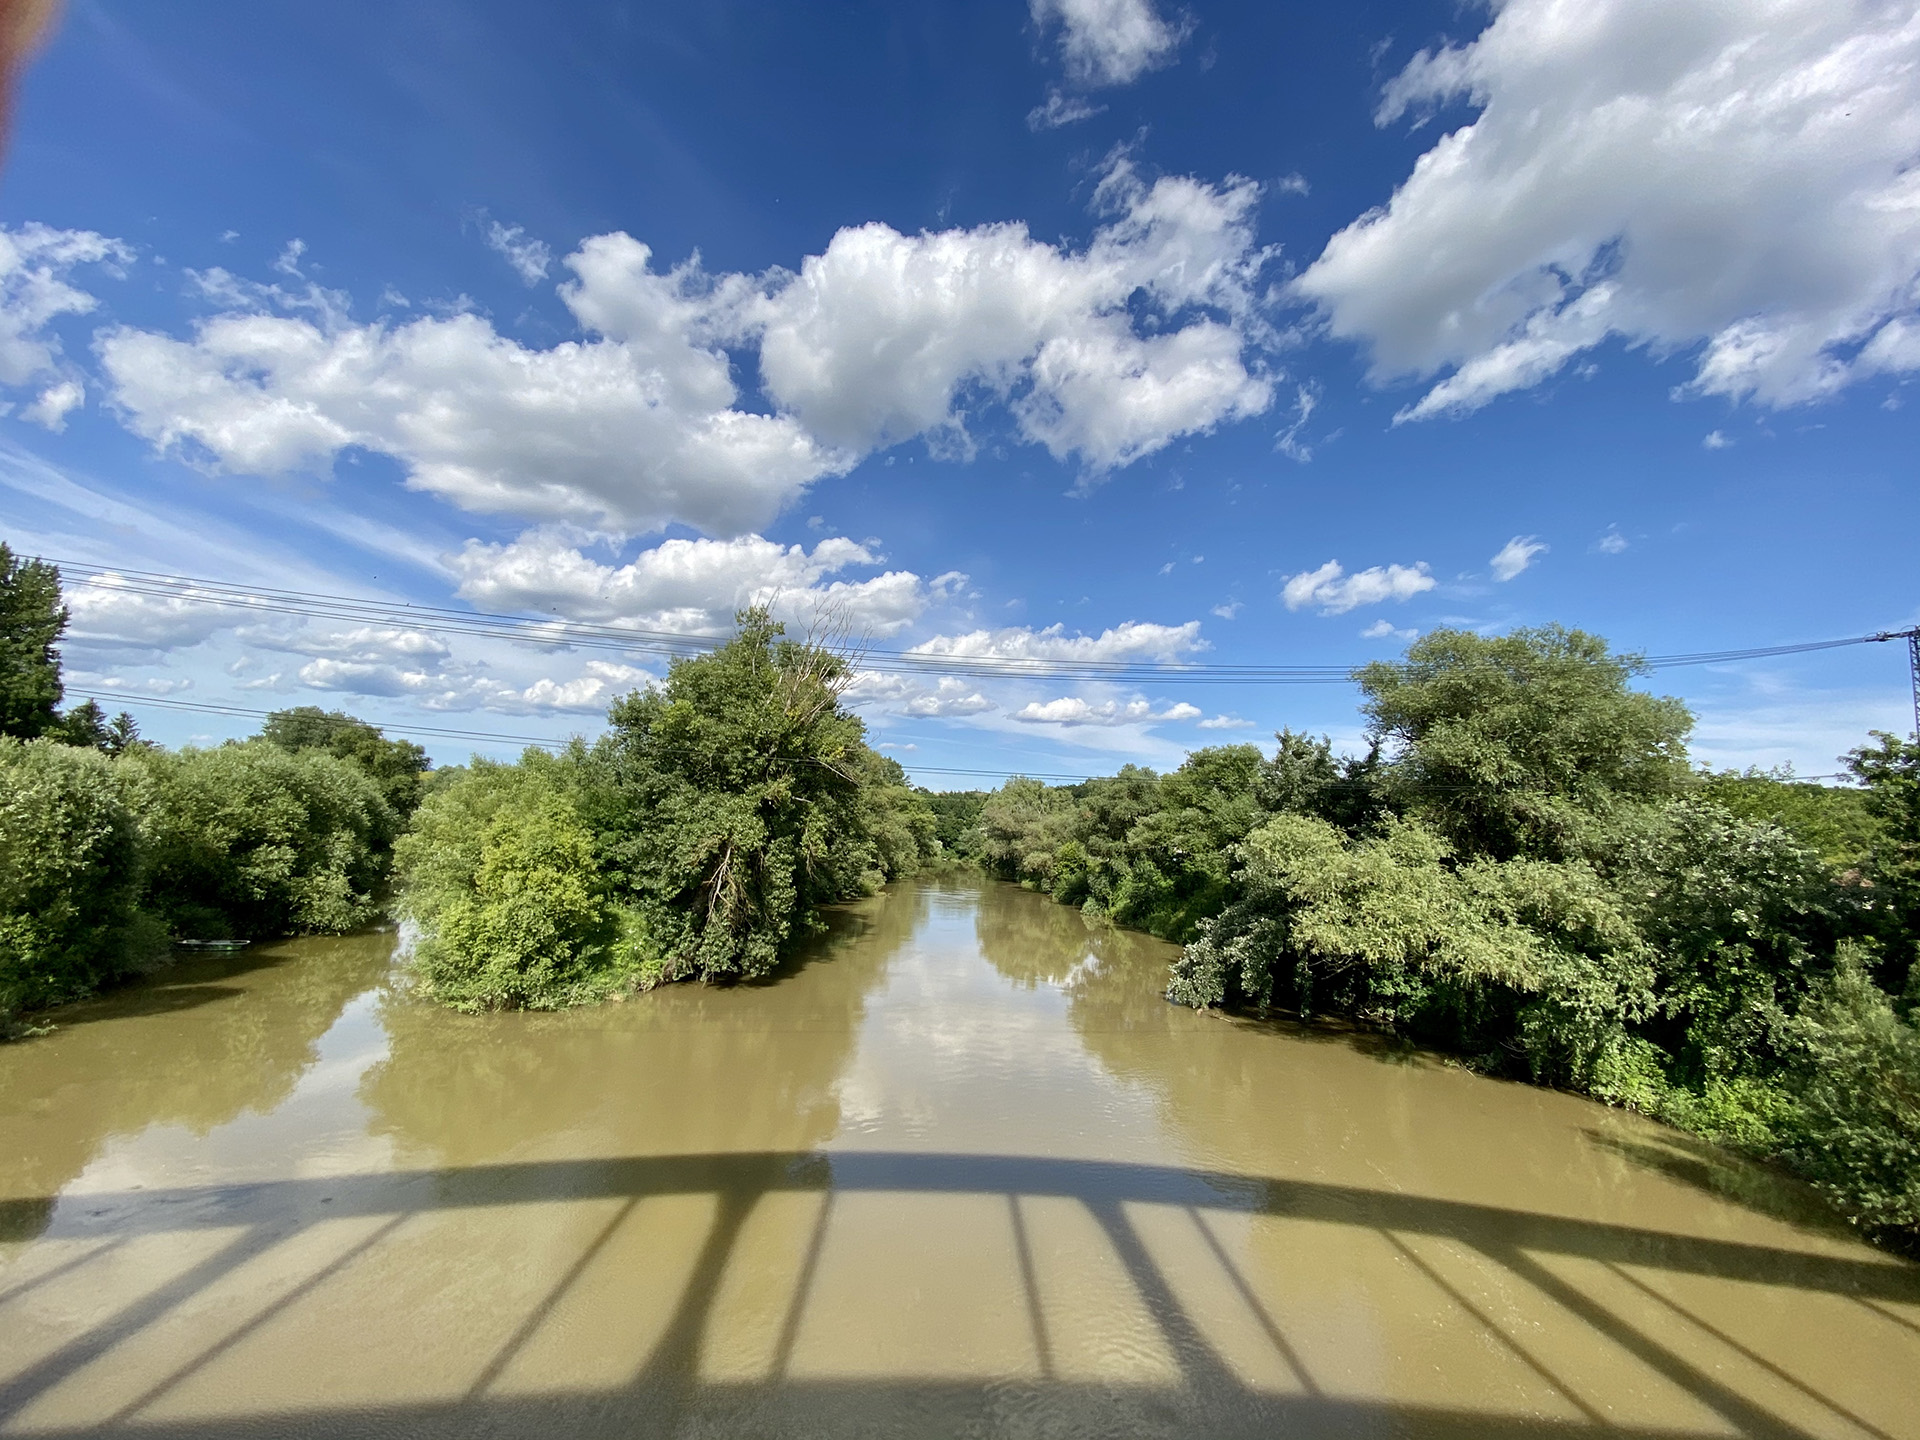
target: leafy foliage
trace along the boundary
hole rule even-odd
[[[283,934],[345,931],[372,920],[398,821],[376,783],[357,766],[316,751],[290,753],[263,740],[203,750],[135,751],[117,763],[130,768],[146,860],[145,904],[178,936],[197,938],[253,938]]]
[[[610,709],[611,732],[594,748],[597,800],[589,812],[619,886],[639,909],[664,960],[662,978],[748,978],[769,972],[796,926],[808,926],[818,905],[869,892],[932,850],[932,816],[907,790],[901,768],[865,747],[862,723],[838,703],[850,673],[844,659],[826,647],[789,641],[764,610],[746,610],[734,640],[708,655],[676,662],[661,688],[629,694]]]
[[[137,725],[131,715],[123,710],[110,720],[94,699],[90,699],[61,715],[44,733],[66,745],[96,749],[110,756],[121,754],[140,742]]]
[[[1910,1242],[1920,1234],[1920,1028],[1896,1014],[1885,993],[1873,983],[1859,947],[1847,947],[1834,970],[1793,1022],[1793,1038],[1799,1048],[1792,1076],[1798,1104],[1789,1121],[1785,1154],[1814,1184],[1873,1230]]]
[[[147,959],[165,940],[137,911],[140,886],[139,835],[123,776],[102,755],[42,739],[29,742],[0,737],[0,1016],[17,1009],[40,1007],[84,994]]]
[[[958,855],[965,851],[965,838],[976,822],[988,796],[984,791],[937,792],[921,789],[917,792],[934,819],[935,838],[939,841],[943,853]]]
[[[352,717],[307,707],[271,717],[264,740],[171,754],[141,740],[129,713],[109,718],[92,699],[59,714],[63,691],[57,645],[68,619],[55,567],[19,559],[0,543],[0,781],[0,1014],[74,998],[159,957],[170,939],[241,938],[351,929],[375,918],[393,840],[421,790],[425,753]]]
[[[57,723],[56,708],[63,694],[56,644],[68,623],[68,613],[61,601],[58,570],[40,560],[19,560],[4,542],[0,542],[0,735],[30,739],[46,733]]]
[[[1855,749],[1845,759],[1850,771],[1865,788],[1865,807],[1880,825],[1867,858],[1866,875],[1872,888],[1874,929],[1881,941],[1884,957],[1877,978],[1909,1007],[1920,1005],[1920,907],[1920,736],[1905,741],[1884,732],[1873,732],[1874,743]]]
[[[1599,637],[1551,626],[1495,637],[1437,629],[1413,643],[1401,664],[1375,663],[1356,672],[1373,732],[1401,752],[1390,772],[1390,788],[1405,806],[1420,814],[1464,855],[1560,859],[1591,854],[1605,843],[1609,824],[1622,806],[1664,799],[1687,788],[1691,778],[1684,749],[1692,718],[1680,702],[1631,690],[1626,682],[1642,669],[1635,657],[1613,655]]]
[[[1795,779],[1790,770],[1771,772],[1750,769],[1744,772],[1727,771],[1703,777],[1702,793],[1731,812],[1746,819],[1772,823],[1791,833],[1800,844],[1817,853],[1825,865],[1836,872],[1861,871],[1881,838],[1881,821],[1871,812],[1866,791]]]
[[[262,738],[288,752],[321,751],[359,766],[378,784],[390,808],[403,819],[411,815],[420,802],[430,762],[424,749],[411,742],[387,738],[379,728],[341,711],[326,712],[312,705],[273,712],[262,727]]]
[[[989,798],[965,846],[994,871],[1121,922],[1189,942],[1171,971],[1168,998],[1191,1005],[1340,1013],[1454,1050],[1479,1068],[1582,1090],[1799,1168],[1870,1230],[1919,1243],[1915,931],[1920,923],[1920,745],[1881,735],[1846,759],[1861,788],[1828,789],[1764,774],[1697,776],[1687,766],[1685,707],[1631,688],[1640,666],[1589,634],[1549,627],[1495,638],[1439,630],[1411,646],[1405,662],[1357,671],[1375,743],[1364,757],[1338,759],[1327,741],[1282,731],[1271,756],[1243,746],[1201,751],[1164,778],[1136,768],[1059,791],[1017,780]]]
[[[762,610],[747,610],[734,639],[711,654],[676,662],[663,685],[616,701],[607,736],[556,761],[529,754],[518,767],[483,767],[430,796],[402,852],[403,907],[422,926],[421,971],[436,994],[460,1004],[545,1006],[576,1003],[619,987],[685,979],[740,980],[767,974],[795,932],[813,928],[820,905],[868,893],[938,851],[933,812],[907,785],[901,767],[865,746],[862,723],[839,704],[849,669],[829,647],[793,642]],[[508,800],[533,784],[541,801]]]
[[[574,796],[580,782],[578,757],[560,761],[532,750],[517,767],[478,761],[424,801],[395,855],[402,880],[402,914],[422,930],[415,963],[428,994],[459,1009],[556,1008],[603,997],[640,976],[650,955],[637,917],[612,903],[592,834],[581,820]]]
[[[1166,777],[1130,764],[1114,776],[1054,789],[1030,779],[1016,778],[988,798],[972,831],[962,839],[962,851],[995,873],[1047,891],[1055,898],[1166,938],[1187,939],[1197,932],[1199,921],[1220,908],[1228,892],[1231,869],[1229,850],[1264,815],[1258,794],[1270,768],[1256,747],[1246,745],[1201,749]]]
[[[999,876],[1043,882],[1050,880],[1060,847],[1072,836],[1073,798],[1067,791],[1050,788],[1040,781],[1016,776],[985,800],[968,843],[972,855]]]

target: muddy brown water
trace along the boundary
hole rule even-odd
[[[456,1016],[407,996],[388,934],[290,943],[190,964],[62,1016],[55,1033],[0,1049],[0,1434],[210,1437],[475,1436],[1569,1436],[1582,1434],[1920,1436],[1920,1269],[1851,1241],[1795,1186],[1636,1118],[1570,1096],[1485,1079],[1362,1036],[1193,1014],[1159,998],[1170,946],[1105,928],[1017,888],[956,878],[908,884],[834,914],[830,931],[773,983],[726,990],[685,987],[569,1015]]]

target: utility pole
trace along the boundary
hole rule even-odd
[[[1915,738],[1920,741],[1920,626],[1901,631],[1880,632],[1869,638],[1876,642],[1887,642],[1903,638],[1908,644],[1915,723]]]

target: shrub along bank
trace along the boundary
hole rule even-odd
[[[401,913],[419,928],[416,970],[428,993],[459,1008],[552,1008],[677,979],[741,980],[769,973],[788,939],[815,926],[820,905],[868,893],[938,852],[933,812],[906,784],[902,769],[864,745],[862,723],[839,702],[850,675],[844,660],[824,647],[790,641],[763,610],[742,612],[738,636],[711,654],[676,662],[660,688],[632,693],[612,706],[608,733],[555,757],[530,751],[516,766],[477,763],[434,790],[399,849]]]
[[[1016,779],[986,799],[961,848],[991,870],[1093,912],[1183,943],[1167,994],[1189,1006],[1340,1014],[1456,1052],[1481,1069],[1584,1091],[1794,1167],[1877,1235],[1920,1244],[1920,928],[1920,745],[1882,735],[1846,759],[1860,788],[1838,790],[1760,774],[1704,776],[1688,765],[1686,708],[1632,688],[1638,666],[1589,635],[1550,627],[1494,638],[1441,630],[1415,643],[1403,662],[1358,672],[1374,748],[1365,758],[1338,759],[1326,741],[1283,732],[1272,756],[1245,745],[1199,751],[1167,776],[1136,768],[1069,788]]]
[[[238,940],[350,930],[377,917],[394,839],[404,824],[374,775],[358,764],[321,751],[290,752],[265,739],[169,752],[140,742],[115,756],[45,737],[27,741],[0,737],[0,1016],[77,998],[163,958],[173,941]]]
[[[164,958],[173,941],[237,939],[348,930],[377,916],[392,845],[416,802],[427,762],[423,751],[348,716],[308,708],[278,712],[254,740],[207,749],[164,750],[143,742],[125,712],[109,721],[92,701],[60,712],[64,695],[57,644],[67,622],[56,569],[40,561],[20,561],[0,543],[0,1030],[16,1012],[76,998]]]

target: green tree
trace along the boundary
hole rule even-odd
[[[585,811],[623,898],[638,907],[665,966],[660,978],[746,978],[767,973],[796,927],[808,928],[819,905],[866,892],[917,861],[901,837],[932,831],[902,817],[918,805],[897,765],[880,762],[863,742],[864,726],[839,703],[851,673],[843,658],[826,646],[791,641],[763,609],[741,611],[736,638],[708,655],[675,662],[661,687],[629,694],[610,709],[611,729],[592,752],[598,776]]]
[[[1376,741],[1363,758],[1335,758],[1330,740],[1284,729],[1276,733],[1276,752],[1266,763],[1257,785],[1256,799],[1263,812],[1313,814],[1353,834],[1377,823],[1386,809],[1380,787],[1385,773],[1381,744]]]
[[[1742,818],[1706,797],[1691,795],[1653,812],[1617,855],[1613,878],[1625,907],[1656,956],[1658,1011],[1641,1032],[1661,1049],[1671,1079],[1693,1091],[1778,1071],[1787,1023],[1825,972],[1856,908],[1848,893],[1835,886],[1821,858],[1780,825]]]
[[[164,949],[164,937],[136,908],[142,879],[139,836],[123,778],[104,756],[44,739],[28,742],[0,737],[0,1014],[79,997]]]
[[[63,695],[57,644],[68,622],[69,613],[61,602],[59,571],[39,559],[19,560],[4,542],[0,542],[0,735],[31,739],[47,732],[57,724],[56,709]]]
[[[1874,743],[1855,749],[1844,758],[1849,770],[1865,788],[1864,804],[1880,825],[1868,857],[1866,871],[1872,887],[1874,925],[1884,949],[1877,979],[1910,1006],[1920,1006],[1920,886],[1920,737],[1906,741],[1886,732],[1873,732]]]
[[[274,712],[264,723],[260,737],[288,752],[321,751],[358,765],[378,783],[390,806],[403,818],[411,815],[424,794],[424,777],[432,765],[424,749],[411,742],[387,738],[379,728],[341,711],[326,712],[316,706],[301,706]]]
[[[376,784],[360,767],[318,751],[291,753],[257,740],[202,750],[136,750],[115,764],[128,766],[147,859],[146,905],[183,938],[252,938],[294,933],[338,933],[365,923],[374,917],[399,822]]]
[[[987,791],[967,791],[938,792],[922,789],[918,792],[934,818],[935,834],[943,853],[954,857],[968,854],[966,837],[974,825],[987,798]]]
[[[1176,961],[1168,998],[1193,1005],[1288,1003],[1304,1012],[1319,1007],[1356,1015],[1386,1027],[1486,1053],[1494,1066],[1506,1064],[1500,1048],[1510,1044],[1536,1078],[1586,1082],[1626,1040],[1623,1023],[1651,1010],[1647,957],[1633,927],[1599,877],[1586,865],[1520,860],[1455,865],[1447,842],[1418,821],[1390,819],[1379,833],[1356,840],[1318,818],[1294,814],[1275,817],[1236,848],[1244,893]]]
[[[1801,844],[1815,851],[1829,868],[1837,872],[1860,871],[1866,865],[1881,835],[1881,824],[1869,807],[1867,793],[1859,788],[1822,784],[1796,779],[1790,768],[1770,772],[1752,768],[1744,772],[1730,771],[1702,775],[1702,789],[1706,796],[1735,814],[1750,820],[1774,823],[1792,833]]]
[[[401,883],[400,914],[420,927],[414,967],[432,998],[459,1009],[556,1008],[597,999],[647,980],[654,957],[637,914],[614,903],[593,834],[581,819],[576,800],[584,780],[578,755],[561,760],[531,750],[520,765],[510,767],[479,760],[426,799],[395,852]]]
[[[1435,630],[1414,643],[1401,663],[1375,662],[1355,672],[1374,734],[1396,751],[1385,788],[1390,798],[1437,829],[1462,856],[1562,858],[1592,855],[1604,848],[1623,807],[1666,799],[1692,783],[1684,745],[1693,719],[1681,702],[1634,691],[1627,683],[1645,668],[1636,657],[1611,654],[1603,639],[1578,631],[1549,626],[1492,637],[1456,630]]]
[[[1793,1077],[1798,1105],[1787,1126],[1786,1159],[1863,1226],[1912,1250],[1920,1246],[1920,1028],[1894,1011],[1885,993],[1872,982],[1858,947],[1844,947],[1832,976],[1820,985],[1793,1025],[1799,1051]]]
[[[123,753],[133,745],[140,743],[137,725],[130,714],[123,710],[110,720],[94,700],[90,699],[64,712],[46,732],[50,737],[72,746],[96,749],[111,756]]]
[[[1014,777],[987,797],[980,811],[969,842],[972,854],[988,869],[1003,878],[1026,880],[1044,885],[1051,880],[1057,850],[1071,837],[1074,823],[1074,798],[1070,790],[1054,788],[1030,777]]]

